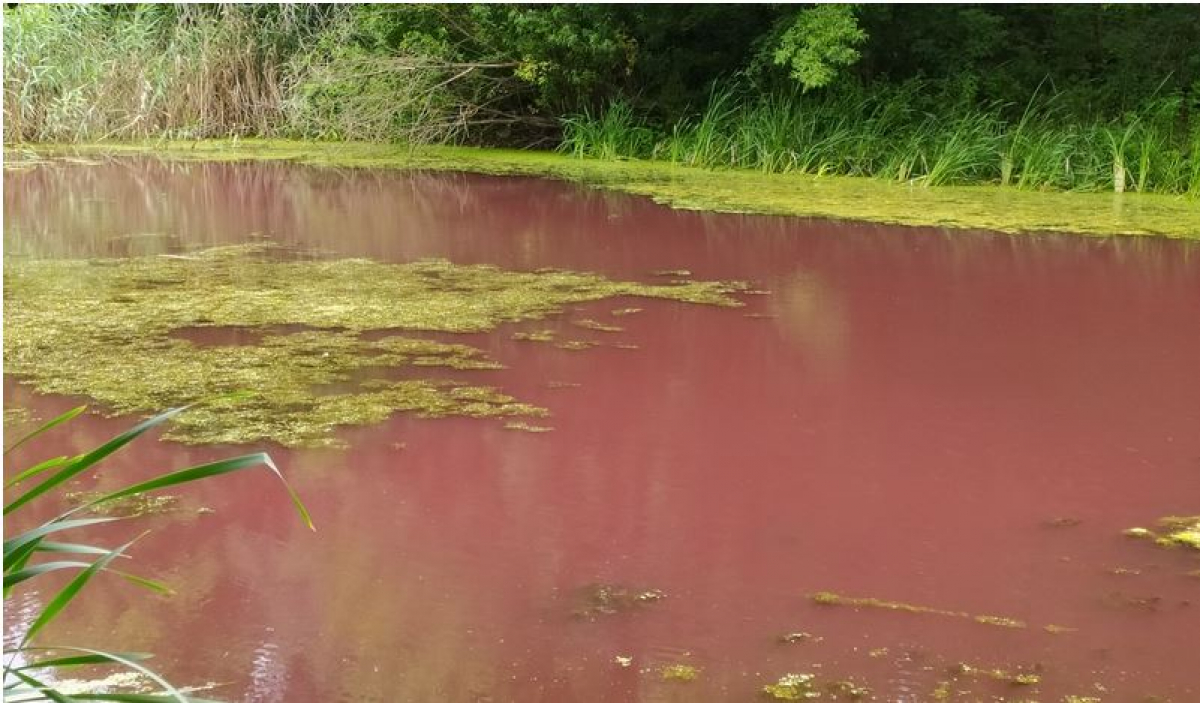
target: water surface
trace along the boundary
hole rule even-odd
[[[463,337],[509,367],[487,379],[515,397],[551,409],[552,433],[517,433],[492,420],[395,418],[344,432],[349,450],[288,450],[264,444],[300,490],[319,525],[314,535],[295,518],[280,488],[266,476],[235,476],[187,491],[179,512],[151,519],[156,530],[134,550],[139,572],[171,581],[178,594],[154,599],[116,580],[102,581],[45,640],[158,652],[157,667],[175,682],[224,684],[210,694],[241,701],[745,701],[789,671],[866,683],[878,701],[926,701],[957,663],[1040,675],[1032,688],[960,675],[951,700],[1058,700],[1068,694],[1120,701],[1200,699],[1197,555],[1124,538],[1122,529],[1200,510],[1200,251],[1182,242],[990,234],[673,211],[640,199],[537,179],[314,169],[284,165],[181,164],[129,159],[92,165],[55,163],[4,177],[6,257],[104,257],[167,253],[261,239],[337,255],[403,262],[431,256],[521,270],[558,267],[641,281],[664,269],[687,269],[697,279],[745,280],[765,291],[737,310],[625,299],[586,304],[548,325],[568,330],[572,319],[617,320],[633,349],[570,351],[511,338],[528,323]],[[131,446],[84,488],[116,486],[143,474],[250,449],[146,441]],[[1026,628],[1000,627],[948,616],[818,605],[806,597],[818,590],[1021,620]],[[90,416],[51,442],[31,447],[10,466],[99,444],[132,420]],[[595,583],[663,591],[665,599],[621,612],[578,615]],[[49,417],[80,399],[41,396],[6,378],[6,401]],[[5,633],[11,638],[40,594],[26,594],[6,608]],[[663,680],[659,669],[680,662],[700,669],[692,682]],[[791,632],[810,633],[809,642],[779,643]],[[610,311],[629,305],[644,310],[615,319]]]

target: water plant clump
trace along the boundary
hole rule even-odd
[[[532,424],[522,421],[507,421],[504,426],[505,429],[521,431],[533,433],[544,433],[553,431],[553,427],[537,425]]]
[[[700,674],[700,669],[691,665],[677,663],[664,666],[661,670],[661,676],[663,680],[672,681],[690,682],[696,680]]]
[[[777,682],[764,685],[761,691],[769,698],[782,701],[795,701],[820,698],[822,694],[816,683],[816,678],[814,674],[808,673],[799,674],[795,673],[789,673],[780,677]]]
[[[1158,545],[1166,547],[1183,547],[1200,550],[1200,516],[1190,516],[1186,517],[1168,516],[1157,521],[1157,531],[1139,527],[1124,529],[1123,534],[1129,537],[1152,540]]]
[[[565,306],[615,297],[646,297],[717,306],[740,306],[733,294],[745,287],[739,283],[703,282],[664,286],[613,281],[595,274],[558,271],[535,273],[507,271],[484,265],[462,266],[439,260],[394,265],[361,259],[303,258],[266,243],[207,249],[182,256],[151,256],[98,260],[10,260],[5,263],[6,334],[3,342],[6,371],[41,392],[90,396],[114,413],[147,413],[159,408],[199,402],[202,406],[174,420],[168,437],[189,443],[240,443],[270,439],[288,446],[337,446],[336,427],[380,422],[396,411],[425,417],[466,416],[476,417],[545,416],[546,410],[525,404],[490,387],[444,378],[393,378],[416,366],[485,372],[502,366],[475,347],[394,334],[398,332],[485,332],[505,323],[544,318],[561,313]],[[243,328],[259,334],[254,344],[202,344],[206,329]]]
[[[1016,686],[1029,686],[1038,684],[1041,680],[1040,674],[1032,671],[1010,671],[996,667],[991,668],[979,667],[964,663],[959,663],[950,668],[950,673],[952,677],[964,676],[989,679],[1010,684]]]
[[[179,509],[180,496],[170,495],[135,494],[92,506],[86,510],[91,514],[110,517],[129,518],[169,513]],[[65,493],[63,497],[67,502],[76,506],[90,505],[105,494],[98,491],[76,491]]]
[[[574,325],[582,328],[605,332],[621,332],[624,328],[614,325],[606,324],[593,319],[582,319],[571,321]]]
[[[873,598],[850,597],[827,591],[822,591],[808,596],[815,604],[873,608],[922,614],[932,614],[951,617],[970,619],[978,623],[1011,628],[1023,628],[1027,626],[1023,621],[1002,616],[984,615],[975,615],[961,611],[955,611]]]

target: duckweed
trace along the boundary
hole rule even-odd
[[[243,443],[270,439],[286,446],[337,447],[336,427],[379,423],[397,411],[425,417],[544,417],[547,411],[521,402],[490,387],[437,378],[361,378],[365,375],[396,374],[417,366],[482,371],[503,368],[475,347],[396,335],[369,338],[366,332],[484,332],[504,323],[543,318],[561,313],[564,306],[619,296],[647,297],[727,307],[741,305],[732,295],[746,287],[739,283],[701,282],[664,286],[613,281],[595,274],[560,271],[533,273],[507,271],[484,265],[459,266],[439,259],[394,265],[361,259],[317,259],[264,243],[208,249],[184,255],[95,260],[25,260],[5,262],[5,370],[43,393],[90,396],[114,413],[148,413],[188,403],[201,404],[180,416],[166,436],[187,443]],[[204,332],[216,328],[245,329],[257,333],[253,344],[203,344]]]
[[[512,335],[512,340],[523,341],[548,342],[555,340],[555,332],[552,330],[540,330],[531,332],[517,332]]]
[[[1135,538],[1153,540],[1156,544],[1166,547],[1185,547],[1200,550],[1200,516],[1181,517],[1175,516],[1168,516],[1157,521],[1158,531],[1140,527],[1129,528],[1123,531],[1124,535]]]
[[[169,495],[149,495],[139,494],[117,499],[89,508],[87,512],[97,515],[126,518],[168,513],[178,509],[179,496]],[[102,496],[102,491],[75,491],[66,493],[64,496],[68,503],[77,506],[83,505]]]
[[[661,671],[661,675],[664,680],[688,682],[696,680],[700,676],[700,671],[697,667],[685,664],[673,664],[662,667]]]
[[[620,332],[624,329],[618,326],[602,323],[593,319],[572,320],[572,324],[582,328],[598,331],[607,332]]]
[[[507,429],[535,433],[543,433],[553,431],[554,427],[535,425],[521,421],[510,421],[505,423],[504,428]]]
[[[820,698],[822,694],[815,684],[816,675],[809,673],[798,674],[790,673],[784,675],[775,683],[765,685],[762,690],[765,695],[775,700],[792,701]]]
[[[1033,672],[1012,672],[998,668],[985,668],[977,667],[964,663],[960,663],[951,668],[951,676],[966,676],[984,678],[1020,686],[1037,685],[1041,680],[1041,676]]]

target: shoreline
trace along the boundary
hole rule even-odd
[[[425,146],[415,147],[375,143],[221,139],[217,140],[5,145],[6,169],[14,168],[7,156],[23,152],[48,156],[105,156],[146,155],[175,160],[230,161],[285,161],[305,165],[350,168],[386,168],[545,177],[646,197],[671,208],[728,213],[787,216],[954,229],[986,230],[1012,234],[1066,233],[1087,236],[1153,236],[1200,241],[1200,199],[1161,194],[1030,191],[998,186],[921,186],[860,177],[777,174],[728,169],[714,170],[652,161],[583,159],[555,152],[510,150],[476,147]]]

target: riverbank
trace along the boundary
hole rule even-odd
[[[411,147],[392,145],[272,140],[205,140],[113,143],[27,145],[6,147],[6,169],[15,166],[21,158],[70,155],[87,156],[150,155],[166,159],[238,160],[284,160],[309,165],[351,168],[394,168],[550,177],[643,196],[673,208],[865,221],[914,226],[991,230],[1008,233],[1065,232],[1093,236],[1159,236],[1200,241],[1200,202],[1193,198],[1157,194],[1037,192],[993,186],[923,186],[894,183],[867,178],[781,174],[725,169],[708,169],[637,160],[608,161],[576,158],[559,153],[442,146]]]

